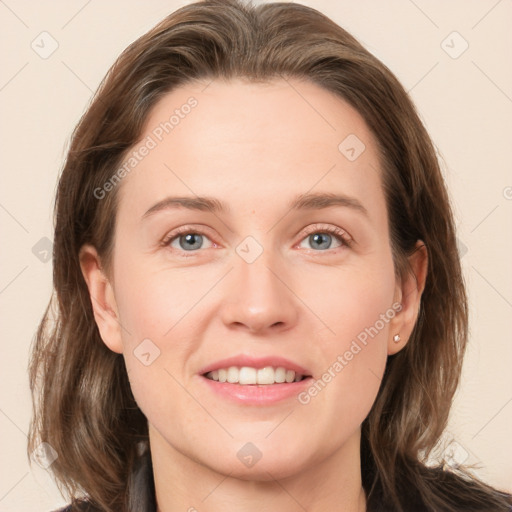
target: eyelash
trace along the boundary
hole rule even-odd
[[[296,246],[306,239],[310,235],[319,233],[332,235],[341,242],[341,246],[333,249],[319,250],[307,249],[316,253],[330,252],[341,249],[344,247],[351,248],[353,241],[343,229],[331,226],[314,226],[306,232]],[[207,237],[209,236],[201,229],[192,228],[191,226],[183,226],[170,233],[162,240],[161,245],[168,248],[174,240],[185,234],[195,234]],[[199,251],[189,251],[181,250],[180,252],[186,254],[187,252],[191,253],[183,257],[189,257]],[[217,245],[213,242],[214,245]]]

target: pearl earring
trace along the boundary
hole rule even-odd
[[[393,338],[393,340],[396,344],[397,343],[401,340],[401,338],[399,334],[395,334]]]

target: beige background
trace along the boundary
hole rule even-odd
[[[455,461],[464,459],[478,466],[477,474],[496,486],[512,491],[512,371],[511,319],[512,315],[511,231],[512,187],[512,70],[510,66],[512,4],[511,0],[422,0],[364,1],[306,0],[306,4],[317,7],[355,35],[394,71],[411,94],[438,148],[456,212],[462,258],[471,301],[471,339],[465,365],[462,385],[455,402],[446,442],[455,439],[450,449]],[[1,512],[14,511],[51,510],[64,502],[47,472],[36,466],[31,472],[25,451],[27,431],[31,410],[26,371],[30,343],[51,291],[51,262],[44,262],[46,246],[52,237],[51,210],[56,180],[71,131],[107,69],[124,47],[185,1],[91,1],[63,0],[48,2],[0,0],[0,30],[2,61],[0,80],[1,136],[1,163],[0,218],[2,246],[0,272],[1,348],[0,441],[1,445],[0,502]],[[41,53],[51,50],[54,39],[58,44],[56,51],[45,59],[32,49],[31,44]]]

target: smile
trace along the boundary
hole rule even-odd
[[[289,369],[280,366],[278,367],[267,366],[262,368],[257,368],[246,366],[241,367],[233,366],[222,368],[208,372],[204,376],[211,380],[226,383],[244,385],[268,385],[298,382],[306,378],[306,376]]]

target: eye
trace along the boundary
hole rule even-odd
[[[306,235],[299,245],[300,248],[312,249],[316,251],[324,251],[350,245],[350,240],[346,232],[339,228],[335,227],[327,227],[319,229],[318,228]],[[304,245],[305,243],[309,244],[309,247]]]
[[[189,252],[194,252],[200,249],[212,248],[213,244],[207,236],[201,233],[186,228],[183,230],[178,230],[178,232],[174,232],[169,235],[162,241],[162,245],[170,247],[174,249]]]

